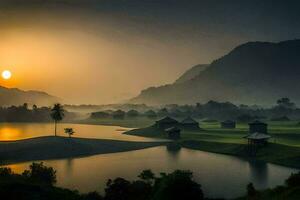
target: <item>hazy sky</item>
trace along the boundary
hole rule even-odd
[[[166,0],[157,1],[153,0],[47,0],[0,0],[0,71],[7,69],[12,70],[13,78],[8,81],[0,80],[0,85],[28,90],[41,90],[65,99],[69,103],[89,103],[96,104],[116,102],[130,98],[138,94],[142,89],[172,82],[182,73],[193,65],[209,63],[226,53],[239,44],[249,41],[276,41],[300,38],[300,4],[296,1],[275,1],[253,0],[249,1],[229,0],[186,1]]]

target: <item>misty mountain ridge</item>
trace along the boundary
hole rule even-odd
[[[190,80],[194,78],[198,75],[204,70],[205,70],[207,66],[210,66],[207,64],[199,64],[195,66],[194,66],[183,73],[174,83],[179,84],[177,83],[182,83],[186,81]]]
[[[277,43],[265,42],[250,42],[240,45],[224,56],[214,61],[202,71],[192,76],[193,78],[173,83],[168,85],[157,87],[153,87],[143,90],[140,95],[132,99],[130,103],[144,103],[153,105],[178,103],[179,104],[193,104],[197,102],[206,102],[210,100],[225,101],[230,101],[235,103],[254,104],[269,105],[274,103],[278,98],[284,97],[288,97],[297,103],[300,103],[300,98],[299,91],[300,87],[299,83],[300,77],[300,40],[296,39]]]
[[[0,87],[0,106],[21,105],[25,103],[27,103],[31,105],[35,104],[41,106],[48,106],[58,102],[61,102],[61,99],[57,97],[49,95],[48,93],[40,91],[30,90],[27,91],[21,90],[17,88],[8,88],[1,86]]]

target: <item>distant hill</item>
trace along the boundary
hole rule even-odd
[[[201,71],[205,70],[207,66],[210,66],[207,64],[200,64],[198,65],[197,65],[191,68],[182,74],[175,82],[176,84],[185,82],[186,81],[190,80],[194,78],[198,75],[199,75]]]
[[[60,101],[62,100],[57,97],[52,96],[44,92],[29,90],[31,91],[25,91],[15,88],[8,88],[0,86],[0,106],[18,105],[22,105],[23,103],[27,103],[32,105],[35,104],[41,106],[47,106],[57,102],[62,102]]]
[[[194,78],[184,81],[159,87],[153,87],[143,90],[140,95],[132,99],[130,103],[163,104],[177,103],[180,104],[193,104],[197,102],[205,102],[209,100],[230,101],[235,103],[256,104],[267,105],[275,103],[276,99],[283,97],[288,97],[299,104],[300,102],[300,86],[299,82],[300,78],[300,40],[292,40],[277,43],[263,42],[251,42],[240,45],[224,56],[214,61],[196,76]]]

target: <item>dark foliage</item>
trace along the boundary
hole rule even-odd
[[[31,110],[25,102],[24,105],[20,106],[0,107],[0,122],[48,122],[52,121],[52,119],[50,115],[51,113],[51,108],[47,107],[38,107],[35,105],[33,105]],[[76,115],[74,113],[66,112],[65,110],[65,115],[67,120],[73,119]]]
[[[247,195],[248,197],[252,197],[252,198],[256,196],[257,194],[257,192],[255,188],[254,187],[253,183],[249,183],[247,186]]]
[[[149,118],[156,118],[157,116],[156,112],[152,110],[149,110],[147,111],[143,114]]]
[[[0,199],[21,200],[107,200],[178,200],[193,199],[202,200],[204,197],[201,187],[201,185],[193,181],[192,173],[188,171],[177,170],[171,173],[161,173],[158,177],[150,170],[145,170],[138,176],[141,180],[129,181],[123,178],[117,178],[113,180],[108,180],[103,198],[98,192],[92,192],[85,194],[80,194],[76,191],[60,188],[53,185],[56,180],[56,174],[54,169],[43,165],[43,163],[33,163],[28,171],[24,171],[21,175],[13,173],[10,168],[0,168]],[[252,183],[247,185],[247,195],[239,199],[274,199],[274,197],[281,197],[277,199],[298,199],[299,195],[300,177],[300,172],[292,175],[286,180],[286,186],[279,186],[273,189],[269,189],[265,191],[256,191]]]
[[[204,197],[201,187],[201,185],[192,180],[192,173],[189,171],[185,171],[177,170],[172,173],[168,174],[161,174],[161,176],[162,177],[156,178],[154,186],[154,193],[153,200],[172,200],[193,199],[201,200],[205,198]]]
[[[135,117],[139,116],[139,112],[135,110],[131,109],[133,110],[130,110],[125,114],[129,117]]]
[[[33,182],[44,183],[42,184],[53,185],[55,182],[56,184],[56,172],[52,167],[48,167],[46,166],[41,162],[42,163],[37,163],[33,162],[30,166],[29,168],[30,168],[29,170],[25,170],[22,175],[27,178]]]
[[[300,172],[294,174],[290,174],[292,175],[286,180],[286,185],[289,187],[300,187]]]
[[[124,119],[126,113],[125,112],[121,110],[117,110],[118,111],[114,111],[112,114],[113,118],[118,119]]]
[[[101,118],[106,118],[110,117],[110,114],[106,112],[102,112],[104,111],[100,112],[95,112],[91,113],[91,116],[90,117],[94,119]]]

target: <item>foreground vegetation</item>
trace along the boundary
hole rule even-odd
[[[30,169],[25,171],[21,174],[14,174],[10,168],[0,168],[0,197],[6,199],[31,200],[50,200],[54,199],[59,200],[159,200],[194,199],[202,200],[204,197],[200,184],[196,183],[192,178],[192,172],[177,170],[169,174],[161,173],[158,177],[149,170],[146,170],[141,173],[138,180],[131,181],[121,178],[109,179],[106,184],[104,197],[96,192],[92,192],[87,194],[79,194],[78,191],[74,191],[53,186],[56,182],[56,172],[53,168],[45,166],[41,163],[33,163],[30,167]]]
[[[55,186],[56,180],[56,172],[52,167],[48,167],[40,163],[31,163],[29,170],[25,170],[22,174],[16,174],[9,168],[0,168],[0,193],[1,199],[24,200],[50,200],[54,199],[59,200],[176,200],[191,199],[200,200],[209,199],[205,197],[200,184],[193,180],[193,174],[189,171],[176,170],[171,173],[161,173],[157,176],[150,170],[146,170],[142,171],[137,180],[130,181],[120,177],[107,180],[106,187],[103,196],[97,192],[92,192],[85,194],[81,194],[77,191],[61,188]],[[285,185],[262,191],[257,191],[252,183],[249,183],[247,187],[247,194],[243,197],[236,199],[239,200],[247,199],[260,200],[270,199],[285,200],[295,200],[300,198],[300,173],[293,174],[286,180]]]

